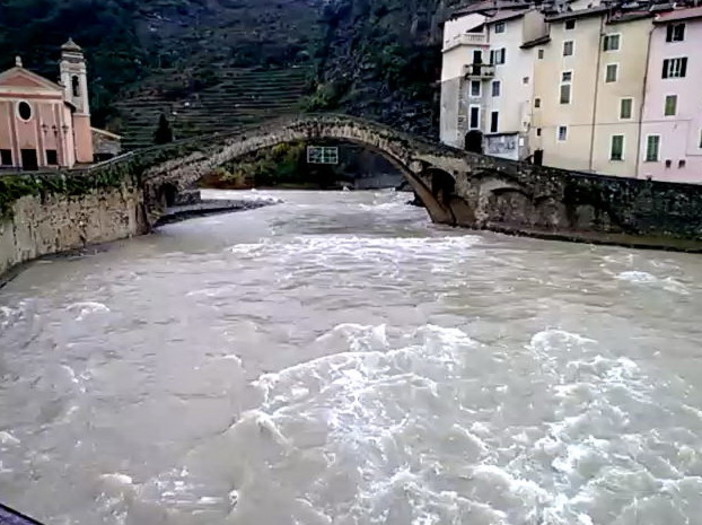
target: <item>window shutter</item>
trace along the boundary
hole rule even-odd
[[[671,42],[673,38],[674,30],[674,26],[672,25],[668,25],[666,28],[666,42]]]
[[[669,60],[668,59],[664,59],[663,61],[662,70],[662,78],[664,79],[668,78],[668,64]]]
[[[681,60],[680,77],[685,77],[686,75],[687,57],[683,57]]]

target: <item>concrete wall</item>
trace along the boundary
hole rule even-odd
[[[81,248],[87,245],[108,242],[144,233],[147,229],[143,212],[143,191],[133,188],[124,188],[106,189],[80,196],[71,197],[63,194],[50,195],[43,198],[39,196],[27,196],[21,198],[12,205],[12,219],[0,219],[0,277],[14,265],[45,255]]]
[[[702,60],[700,60],[700,42],[702,42],[702,19],[682,20],[685,24],[685,36],[683,42],[666,42],[666,24],[657,25],[651,37],[651,45],[646,94],[644,106],[640,151],[640,176],[661,180],[702,184],[702,97],[699,92],[702,81]],[[686,77],[662,79],[662,67],[664,58],[688,57]],[[645,162],[647,135],[660,135],[660,156],[657,162]],[[665,99],[666,95],[677,95],[677,113],[673,116],[664,116]],[[670,167],[666,167],[666,160],[670,160]],[[680,161],[684,161],[684,166],[680,166]]]

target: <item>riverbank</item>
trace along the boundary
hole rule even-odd
[[[147,223],[143,211],[143,195],[136,189],[126,186],[119,189],[94,192],[69,198],[58,196],[25,196],[13,203],[11,215],[0,222],[0,289],[35,261],[55,257],[78,256],[96,250],[112,242],[149,233],[150,229],[166,224],[203,216],[251,210],[280,203],[280,199],[259,196],[248,192],[240,198],[201,198],[199,192],[186,192],[178,202],[165,210],[164,214],[151,227]]]
[[[165,214],[161,216],[154,225],[154,227],[199,217],[211,215],[251,210],[284,202],[279,199],[206,199],[192,204],[177,205],[167,208]]]

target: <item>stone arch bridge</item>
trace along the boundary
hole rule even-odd
[[[490,157],[460,150],[400,132],[372,121],[347,116],[323,114],[273,120],[262,125],[155,149],[159,153],[141,175],[148,217],[153,224],[162,211],[169,191],[186,189],[217,167],[260,149],[290,142],[335,139],[360,144],[383,155],[401,170],[426,208],[432,220],[437,223],[552,238],[658,247],[673,247],[698,250],[702,243],[702,186],[675,184],[568,171]]]

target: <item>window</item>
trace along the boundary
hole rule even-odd
[[[624,119],[624,120],[632,118],[633,106],[633,98],[623,98],[620,102],[620,119]]]
[[[494,133],[498,132],[499,114],[499,112],[495,111],[494,110],[491,114],[490,133]]]
[[[496,80],[492,82],[492,97],[498,97],[500,96],[501,86],[501,82],[498,80]]]
[[[618,73],[618,64],[606,64],[605,82],[610,83],[617,81]]]
[[[540,108],[541,106],[541,99],[539,98],[535,98],[534,103],[535,108]]]
[[[8,149],[4,149],[0,150],[0,165],[5,166],[13,166],[13,164],[12,151]]]
[[[667,95],[665,99],[664,114],[666,116],[673,116],[676,114],[677,104],[677,95]]]
[[[307,163],[312,164],[335,165],[339,163],[338,147],[324,146],[307,146]]]
[[[648,135],[646,143],[646,150],[645,161],[650,162],[658,162],[660,153],[660,135]]]
[[[668,159],[666,159],[665,162],[665,166],[666,168],[670,168],[672,164],[672,160]]]
[[[46,160],[47,164],[53,166],[58,165],[58,159],[57,150],[46,150]]]
[[[469,129],[478,129],[480,126],[480,106],[470,106],[470,114]]]
[[[523,84],[525,84],[525,85],[529,83],[529,77],[527,76],[528,77],[523,77],[522,82],[523,80]]]
[[[502,48],[497,50],[490,50],[490,63],[494,65],[498,65],[506,63],[506,48]]]
[[[541,136],[542,132],[542,128],[537,128],[536,131],[536,136],[539,137]]]
[[[564,71],[566,72],[562,72],[562,82],[571,82],[573,74],[572,71]]]
[[[31,120],[32,115],[32,108],[29,103],[24,101],[20,101],[17,107],[17,110],[19,118],[25,121]]]
[[[505,23],[503,22],[499,22],[494,25],[494,31],[496,34],[499,33],[504,33],[505,29]]]
[[[575,19],[570,19],[572,20],[566,20],[565,23],[565,30],[571,30],[575,29],[576,22]]]
[[[574,53],[574,42],[572,41],[565,41],[563,44],[563,56],[572,56]]]
[[[663,61],[662,76],[663,79],[670,78],[682,78],[686,76],[687,57],[676,58],[666,59]]]
[[[603,51],[618,51],[620,48],[620,34],[612,34],[610,35],[605,35],[603,43]]]
[[[71,81],[72,91],[73,97],[79,97],[80,95],[80,80],[78,76],[74,75],[73,77],[72,75]]]
[[[700,131],[700,138],[698,147],[701,149],[702,149],[702,128]],[[8,151],[10,150],[5,150]],[[4,162],[3,163],[4,165]]]
[[[666,42],[680,42],[684,40],[685,26],[684,22],[679,24],[672,24],[667,26],[666,31]]]
[[[480,97],[481,95],[481,82],[479,81],[475,81],[475,80],[470,82],[470,91],[471,97]]]
[[[571,84],[561,84],[560,89],[560,104],[571,104]]]
[[[560,143],[567,140],[567,127],[565,126],[559,126],[557,129],[557,139]]]
[[[678,162],[678,168],[684,168],[686,165],[686,160],[684,159],[680,159]]]
[[[610,160],[615,160],[619,161],[623,160],[624,139],[624,135],[614,135],[611,137]]]
[[[473,64],[482,64],[482,51],[480,50],[474,50],[473,53]]]
[[[540,60],[544,58],[544,49],[538,49],[537,55]]]

